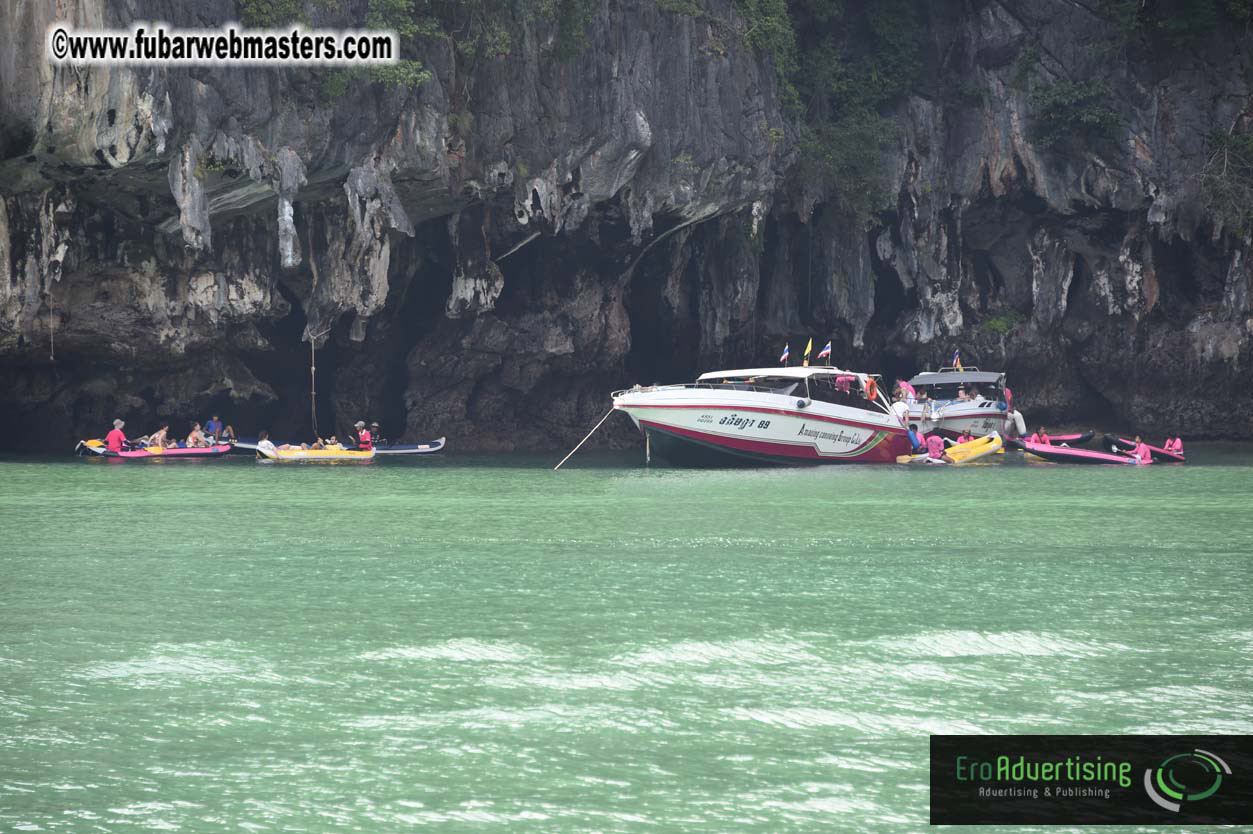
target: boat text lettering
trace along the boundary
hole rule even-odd
[[[733,413],[719,420],[719,425],[723,425],[728,427],[743,430],[749,428],[768,428],[770,424],[770,420],[756,420],[752,418],[742,417],[737,414]]]

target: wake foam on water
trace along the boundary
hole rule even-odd
[[[365,652],[357,655],[357,659],[371,661],[412,660],[431,661],[517,663],[531,660],[537,654],[532,649],[518,644],[501,642],[497,643],[485,642],[470,638],[466,639],[454,639],[441,643],[429,645],[393,647]]]
[[[793,664],[820,664],[825,662],[812,652],[807,644],[790,640],[743,640],[712,642],[686,641],[649,648],[619,656],[610,661],[618,665],[630,667],[728,664],[762,666]]]
[[[956,657],[1010,655],[1017,656],[1045,656],[1064,655],[1070,657],[1094,657],[1111,652],[1130,651],[1129,647],[1120,644],[1073,640],[1052,633],[1021,631],[983,633],[974,631],[958,630],[925,633],[906,637],[873,640],[863,644],[898,654],[917,657]]]

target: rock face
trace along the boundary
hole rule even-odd
[[[44,30],[54,19],[99,29],[151,18],[190,27],[239,18],[233,1],[57,4],[0,3],[0,128],[0,379],[4,444],[37,434],[55,444],[101,434],[115,415],[140,431],[165,418],[180,426],[216,410],[244,432],[263,427],[292,438],[310,433],[309,346],[316,347],[319,429],[342,431],[358,417],[381,419],[389,437],[449,435],[461,449],[560,447],[578,438],[608,407],[608,391],[637,382],[682,380],[710,367],[770,364],[785,340],[834,339],[836,363],[897,375],[944,363],[958,347],[967,363],[1010,371],[1017,398],[1033,421],[1095,420],[1148,432],[1253,437],[1251,245],[1203,211],[1196,186],[1210,133],[1242,125],[1250,109],[1250,43],[1239,31],[1217,29],[1201,47],[1153,60],[1091,49],[1110,24],[1070,1],[934,3],[928,28],[936,81],[896,104],[897,140],[882,162],[895,199],[864,226],[799,177],[800,130],[782,105],[770,58],[744,46],[730,0],[701,0],[702,15],[668,10],[684,4],[607,0],[592,7],[585,50],[567,61],[553,53],[553,23],[521,15],[511,22],[512,51],[467,65],[443,40],[421,44],[430,79],[414,90],[349,76],[342,94],[327,94],[329,70],[51,66],[44,58]],[[1121,126],[1110,139],[1042,148],[1029,137],[1034,111],[1025,83],[1100,76],[1110,85]],[[364,18],[364,2],[306,3],[312,23],[341,27]],[[632,442],[624,420],[604,440]]]

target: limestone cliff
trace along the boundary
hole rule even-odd
[[[772,58],[741,37],[748,27],[731,1],[591,3],[581,51],[558,56],[554,21],[517,12],[509,52],[468,62],[448,40],[423,38],[418,52],[431,77],[418,86],[395,86],[352,75],[331,90],[326,70],[253,68],[52,67],[42,53],[48,23],[117,28],[145,18],[201,27],[240,18],[233,0],[27,3],[0,0],[0,134],[0,375],[6,443],[35,428],[54,443],[99,433],[118,414],[140,429],[163,417],[184,421],[217,410],[243,428],[307,433],[309,339],[317,343],[321,425],[343,427],[359,415],[382,420],[392,436],[450,435],[462,449],[563,446],[608,408],[607,391],[638,381],[679,380],[714,365],[769,364],[785,340],[834,337],[837,363],[899,374],[942,362],[959,346],[967,363],[1009,370],[1023,408],[1039,419],[1096,419],[1147,430],[1250,437],[1249,367],[1253,331],[1247,234],[1217,224],[1196,187],[1214,130],[1245,130],[1251,101],[1249,36],[1229,26],[1165,57],[1094,49],[1113,24],[1086,4],[1060,0],[931,3],[926,19],[926,80],[884,109],[895,125],[879,162],[893,198],[861,222],[803,171],[802,114],[786,106]],[[1029,134],[1038,108],[1030,84],[1097,77],[1108,83],[1119,127],[1105,139],[1044,147]],[[303,4],[309,23],[340,27],[365,20],[366,1]]]

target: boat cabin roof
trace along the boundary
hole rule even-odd
[[[999,383],[1003,378],[1005,374],[996,372],[966,371],[941,371],[920,373],[908,381],[912,386],[929,385],[963,384],[970,383],[982,384]]]
[[[865,378],[867,374],[844,370],[831,366],[811,366],[807,367],[795,366],[783,366],[779,367],[729,370],[710,372],[698,376],[698,381],[705,381],[728,378],[751,378],[761,377],[793,379],[801,380],[817,376],[833,376],[846,375],[861,379]]]

